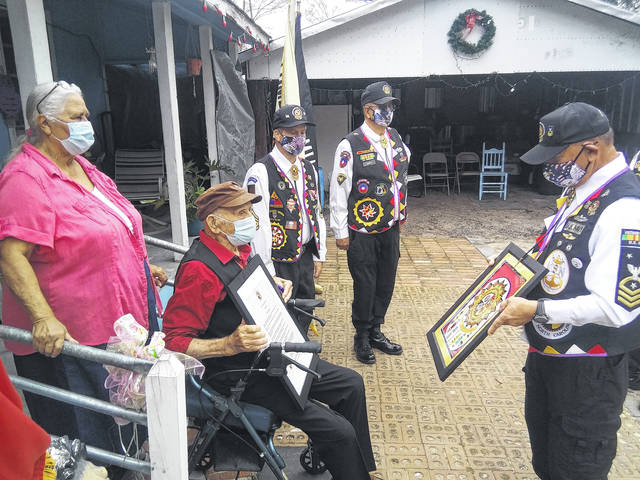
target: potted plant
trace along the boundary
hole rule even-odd
[[[195,161],[190,160],[183,163],[186,213],[188,233],[189,236],[197,236],[203,225],[196,215],[197,209],[196,200],[205,190],[205,184],[209,179],[208,175],[203,175],[200,171]]]

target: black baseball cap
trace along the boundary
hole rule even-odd
[[[301,106],[295,105],[284,105],[274,113],[272,125],[273,129],[291,127],[304,124],[312,126],[316,124],[309,120],[305,111]]]
[[[392,89],[388,82],[384,81],[380,81],[371,84],[366,87],[362,93],[361,98],[361,105],[372,104],[382,105],[391,102],[397,107],[400,103],[400,100],[392,96]]]
[[[608,132],[610,128],[608,118],[601,110],[589,104],[580,102],[566,104],[542,117],[539,123],[539,143],[520,157],[526,164],[537,165],[547,162],[573,144],[585,140],[600,136]]]

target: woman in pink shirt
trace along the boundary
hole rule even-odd
[[[3,273],[2,323],[33,331],[33,347],[7,342],[7,348],[13,352],[19,374],[95,397],[109,400],[103,384],[107,372],[99,365],[65,356],[57,357],[65,339],[103,348],[113,334],[113,322],[128,312],[144,327],[156,321],[154,279],[157,286],[167,281],[163,269],[149,265],[143,238],[141,218],[136,209],[118,192],[115,183],[80,155],[93,145],[93,133],[88,111],[79,88],[64,81],[37,85],[28,97],[26,109],[30,127],[25,140],[0,174],[0,267]],[[69,420],[62,415],[60,404],[52,407],[53,400],[25,394],[32,417],[50,433],[69,434]],[[110,418],[81,409],[73,409],[80,438],[97,447],[112,448],[104,441],[104,431],[114,425]]]

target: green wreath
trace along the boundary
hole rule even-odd
[[[492,45],[496,29],[493,19],[485,10],[481,11],[474,9],[469,9],[459,15],[454,21],[448,33],[448,41],[455,53],[472,56],[476,56],[482,53]],[[470,20],[473,26],[480,26],[485,30],[482,36],[476,45],[465,41],[462,37],[465,31],[469,30]]]

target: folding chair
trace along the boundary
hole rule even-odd
[[[455,158],[455,183],[457,184],[458,192],[460,194],[460,186],[461,182],[464,177],[480,177],[480,157],[474,152],[459,152]]]
[[[506,201],[507,191],[508,173],[504,171],[505,157],[505,143],[502,144],[502,149],[486,149],[484,141],[483,146],[482,164],[479,183],[479,200],[482,200],[483,193],[496,193]]]
[[[447,159],[446,155],[443,153],[426,153],[423,157],[423,174],[425,193],[426,195],[427,188],[441,188],[446,187],[448,196],[450,194],[449,185],[449,177]]]
[[[120,192],[131,202],[138,202],[148,200],[156,200],[160,198],[165,198],[165,187],[164,155],[162,149],[150,149],[132,150],[118,149],[115,153],[115,181]]]

